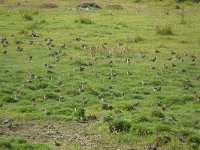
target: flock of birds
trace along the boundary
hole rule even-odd
[[[162,69],[160,70],[171,68],[169,67],[175,68],[178,66],[171,60],[178,60],[183,63],[185,59],[189,58],[191,63],[190,65],[193,66],[197,65],[197,56],[184,52],[183,56],[171,50],[170,53],[170,57],[166,58],[165,61],[171,62],[171,66],[170,66],[165,63],[163,65],[163,69]],[[63,53],[63,50],[66,49],[66,43],[62,44],[64,45],[59,46],[59,50],[55,51],[54,50],[55,44],[54,46],[54,41],[52,38],[48,38],[44,40],[48,55],[54,57],[56,61],[54,63],[59,62]],[[81,39],[80,37],[76,37],[74,41],[81,42],[81,48],[90,51],[97,51],[100,49],[106,51],[107,51],[107,43],[105,43],[100,46],[96,46],[96,47],[85,44],[82,44]],[[144,53],[138,53],[138,56],[143,59],[147,58],[147,60],[152,65],[150,65],[150,69],[155,70],[156,68],[155,63],[158,59],[158,58],[157,54],[162,53],[158,50],[154,50],[155,55],[152,59],[148,59],[149,57]],[[112,64],[115,62],[112,60],[112,56],[108,55],[106,55],[106,59],[109,67],[111,68],[108,76],[107,79],[110,80],[116,77],[119,74],[113,69],[112,68]],[[36,75],[31,72],[30,72],[28,77],[25,83],[22,84],[22,88],[26,86],[26,84],[27,84],[38,81],[42,81],[44,77]],[[98,56],[94,56],[91,61],[87,61],[85,66],[81,65],[74,71],[76,71],[83,72],[87,66],[91,66],[99,59]],[[2,54],[6,55],[8,52],[7,47],[9,46],[9,42],[7,38],[3,37],[2,39],[1,37],[1,43],[4,50],[3,50]],[[47,69],[47,74],[50,74],[49,78],[53,80],[53,75],[54,71],[51,70],[55,67],[52,64],[46,63],[44,65]],[[191,86],[192,85],[190,80],[186,79],[183,83],[183,89],[188,90]],[[31,33],[32,40],[29,40],[28,43],[30,45],[34,44],[34,40],[33,39],[38,39],[40,36],[36,33]],[[25,51],[23,47],[21,46],[20,45],[21,41],[17,41],[15,42],[16,46],[16,50],[17,52],[21,52]],[[155,86],[153,89],[154,92],[160,92],[162,88],[161,86]],[[197,91],[194,91],[195,97],[196,97],[196,101],[200,102],[200,95],[199,97]],[[20,88],[19,87],[16,91],[16,93],[17,93],[14,98],[15,100],[19,100],[18,95],[16,95],[20,92]],[[129,64],[133,61],[129,58],[124,59],[124,63]],[[84,87],[85,86],[81,85],[78,87],[78,91],[80,92],[84,91]],[[62,95],[58,97],[58,100],[62,102],[65,100],[65,97]],[[31,100],[33,105],[35,105],[36,101],[36,99],[34,96]],[[31,54],[27,59],[29,62],[32,61],[33,57]],[[51,113],[45,109],[43,109],[43,110],[46,115],[50,115]],[[48,95],[44,95],[42,99],[47,100],[49,99]],[[62,85],[63,84],[63,80],[58,80],[58,85]],[[129,71],[126,71],[126,75],[132,75],[133,73]],[[139,82],[139,83],[145,86],[147,84],[143,81]],[[98,71],[93,74],[96,77],[98,77]],[[185,69],[181,69],[181,72],[186,72],[187,70]],[[200,80],[200,75],[196,77],[196,80]],[[43,45],[42,42],[38,42],[39,45]],[[104,100],[104,98],[100,96],[99,96],[101,100]],[[73,73],[68,76],[73,76]],[[72,42],[70,41],[68,45]],[[84,106],[86,102],[84,101]],[[124,94],[122,91],[122,95]],[[71,56],[70,59],[72,59]],[[124,50],[126,49],[125,47]]]

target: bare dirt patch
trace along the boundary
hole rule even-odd
[[[0,0],[0,4],[3,4],[4,2],[4,0]]]
[[[33,142],[44,143],[51,147],[58,149],[65,149],[70,144],[73,148],[73,145],[75,145],[82,148],[93,149],[98,147],[98,143],[100,143],[99,135],[95,135],[91,129],[89,129],[89,125],[87,124],[80,123],[73,121],[55,121],[51,120],[45,121],[35,121],[37,120],[31,121],[19,121],[7,119],[0,119],[0,135],[6,137],[10,137],[23,138],[27,140],[29,140]],[[59,146],[54,143],[59,143]]]

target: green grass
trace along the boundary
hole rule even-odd
[[[199,149],[200,124],[200,103],[196,100],[200,95],[200,81],[196,79],[200,74],[200,14],[199,5],[191,2],[177,3],[169,0],[170,5],[167,5],[168,15],[165,14],[166,5],[161,1],[154,1],[146,2],[142,0],[138,1],[127,0],[123,2],[114,0],[112,4],[107,1],[97,1],[103,9],[99,10],[82,11],[74,9],[81,1],[61,0],[52,1],[51,8],[46,9],[42,6],[48,6],[39,1],[23,3],[19,1],[8,0],[0,3],[0,40],[7,37],[8,45],[4,40],[0,45],[0,119],[9,118],[18,123],[25,121],[25,125],[39,120],[42,128],[34,135],[30,134],[31,139],[27,139],[23,147],[30,146],[34,149],[38,149],[37,143],[42,143],[53,149],[59,148],[63,149],[70,143],[70,149],[94,149],[95,145],[98,149],[113,148],[127,149],[132,148],[140,148],[151,145],[158,141],[160,149]],[[0,132],[5,130],[5,138],[0,139],[13,149],[17,149],[20,144],[17,140],[20,136],[22,130],[17,125],[11,130],[7,130],[7,124],[0,123]],[[43,127],[47,121],[51,125],[59,126],[63,121],[68,128],[68,125],[74,126],[74,132],[62,127],[58,128],[59,132],[70,135],[75,132],[78,136],[70,141],[69,137],[60,138],[55,134],[55,138],[45,137],[48,130],[52,131],[53,127]],[[110,132],[109,127],[118,124],[126,124],[126,132]],[[176,9],[176,5],[184,6],[184,18],[185,24],[181,23],[183,19],[183,13],[181,9]],[[52,143],[56,140],[61,143],[61,147],[55,147]],[[23,47],[23,52],[16,51],[17,46]],[[107,116],[113,119],[107,122],[103,119]],[[32,37],[31,33],[37,33],[39,38]],[[184,138],[183,142],[179,141],[181,134]],[[103,110],[102,106],[112,106]],[[157,87],[161,87],[160,91],[155,91]],[[48,38],[54,39],[49,44]],[[32,60],[27,59],[32,55]],[[40,136],[45,139],[40,141]],[[22,126],[26,132],[26,126]],[[176,53],[172,55],[171,50]],[[36,130],[34,125],[32,131]],[[11,131],[16,129],[16,133]]]
[[[37,149],[44,150],[50,150],[50,148],[49,148],[43,144],[38,144],[28,143],[25,139],[15,138],[9,138],[1,137],[0,140],[0,149],[4,150],[2,149],[17,150],[28,150],[26,149],[33,150]]]

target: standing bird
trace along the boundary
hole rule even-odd
[[[126,63],[129,64],[131,62],[130,59],[126,59]]]
[[[172,62],[172,67],[176,67],[177,66],[173,63]]]
[[[150,68],[154,70],[155,68],[156,67],[151,65]]]
[[[7,51],[5,50],[4,49],[3,54],[7,54]]]
[[[49,116],[50,114],[51,116],[51,111],[50,113],[47,109],[43,109],[44,114]]]
[[[164,65],[163,63],[163,67],[165,68],[168,68],[165,63]]]
[[[155,50],[155,53],[160,53],[160,51],[159,50]]]
[[[165,60],[171,61],[172,59],[172,57],[170,57]]]
[[[16,51],[20,51],[19,52],[23,51],[23,48],[19,46],[17,46]]]
[[[150,60],[149,61],[155,62],[157,58],[156,57]]]
[[[161,86],[156,86],[158,87],[154,87],[154,92],[160,92],[161,90]]]
[[[31,56],[29,56],[28,59],[28,61],[31,61],[33,57]]]
[[[175,52],[171,50],[170,53],[171,51],[171,55],[175,55],[176,53]]]
[[[54,145],[57,146],[61,146],[61,144],[56,141],[54,141]]]

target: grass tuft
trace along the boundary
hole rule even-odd
[[[89,18],[85,17],[81,17],[77,19],[76,18],[74,22],[76,23],[85,24],[93,24],[94,22]]]
[[[158,25],[159,26],[156,26],[155,30],[156,34],[163,35],[172,35],[173,34],[172,29],[173,28],[169,25],[166,25],[162,26]]]
[[[131,127],[131,123],[125,120],[115,120],[109,127],[110,132],[115,132],[113,131],[120,132],[128,132],[129,131]]]
[[[107,9],[116,10],[123,10],[124,8],[124,7],[118,4],[112,4],[114,5],[110,5],[106,6]]]
[[[19,11],[19,12],[22,18],[28,21],[32,21],[33,19],[33,12],[27,9],[22,9],[20,10]]]

